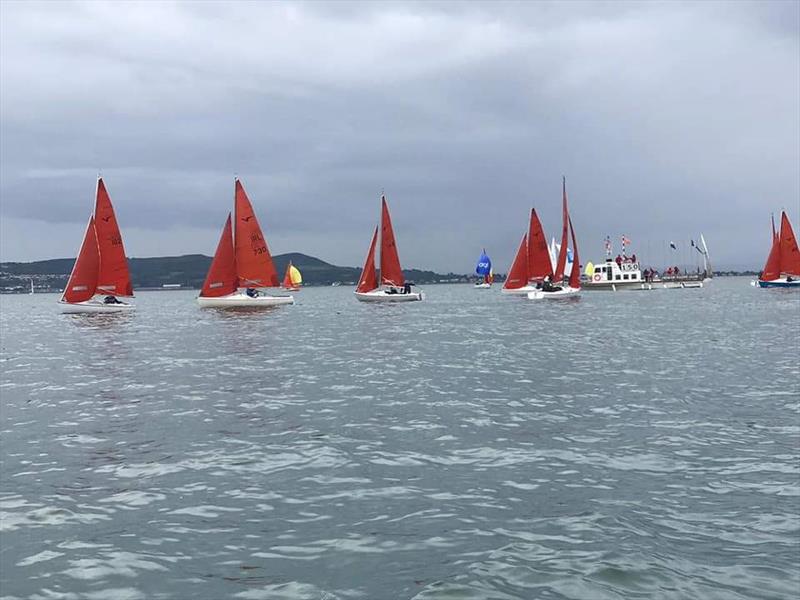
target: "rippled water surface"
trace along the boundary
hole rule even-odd
[[[453,599],[794,598],[800,586],[800,387],[800,293],[752,289],[744,279],[716,279],[707,289],[584,294],[578,301],[536,303],[466,286],[429,286],[427,302],[393,306],[359,305],[348,288],[311,288],[299,292],[297,305],[265,313],[200,311],[191,292],[140,293],[136,315],[69,316],[57,314],[54,295],[2,296],[0,528],[0,595],[4,598],[87,599]]]

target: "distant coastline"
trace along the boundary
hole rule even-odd
[[[178,256],[142,258],[128,258],[134,289],[145,290],[156,290],[201,289],[211,261],[211,257],[200,254]],[[73,257],[30,262],[0,262],[0,293],[29,293],[31,279],[37,292],[60,292],[64,287],[74,263]],[[355,286],[361,272],[360,268],[333,265],[318,258],[300,253],[287,253],[272,257],[280,276],[290,260],[301,272],[306,286],[329,286],[336,283],[346,286]],[[474,282],[475,277],[471,275],[450,273],[442,274],[427,270],[412,269],[403,271],[406,278],[419,284]]]

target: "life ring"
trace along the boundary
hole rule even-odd
[[[597,282],[601,281],[602,278],[600,274],[595,274],[594,277],[594,281]]]

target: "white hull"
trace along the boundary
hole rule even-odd
[[[505,287],[501,289],[501,293],[512,295],[527,295],[528,293],[537,291],[536,287],[532,285],[527,285],[520,288],[512,289],[505,288]]]
[[[604,281],[599,283],[588,282],[584,283],[581,289],[589,291],[612,291],[635,290],[652,290],[654,284],[639,281],[631,282],[608,282]]]
[[[261,295],[254,297],[250,297],[245,293],[238,292],[226,296],[216,297],[205,297],[199,296],[197,300],[200,307],[204,308],[208,307],[215,308],[242,307],[269,307],[283,305],[293,304],[294,300],[293,296],[281,296]]]
[[[477,289],[491,289],[491,284],[483,282],[482,283],[478,283],[473,286]]]
[[[390,294],[385,290],[381,289],[377,289],[367,292],[355,292],[355,295],[358,300],[362,302],[401,302],[422,301],[424,296],[422,292],[414,292],[407,294],[398,293]]]
[[[135,309],[135,305],[126,303],[112,304],[106,304],[99,300],[92,299],[79,303],[71,303],[60,300],[58,303],[63,314],[90,314],[113,313],[131,312]]]
[[[696,288],[703,288],[703,281],[673,281],[671,282],[663,282],[662,287],[665,289],[673,289]]]
[[[580,294],[581,288],[573,288],[566,286],[559,290],[548,292],[541,290],[536,290],[528,293],[527,297],[531,300],[552,299],[559,299],[571,297],[576,297]]]
[[[788,276],[784,276],[777,279],[768,281],[758,280],[754,280],[750,282],[752,286],[760,288],[777,288],[796,289],[800,288],[800,278],[793,275],[790,281]]]

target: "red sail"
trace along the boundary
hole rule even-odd
[[[569,287],[578,289],[581,287],[580,276],[580,264],[577,243],[574,229],[572,225],[571,218],[568,218],[573,250],[573,260],[571,270],[569,277]]]
[[[101,177],[98,181],[94,217],[98,249],[100,258],[99,271],[97,278],[97,288],[99,292],[119,296],[134,296],[124,248],[121,235],[111,201]]]
[[[514,260],[510,269],[503,287],[505,289],[518,289],[524,287],[528,282],[527,247],[527,235],[523,235],[523,237]]]
[[[375,250],[378,232],[378,228],[376,227],[372,237],[368,252],[356,290],[358,292],[370,292],[378,287],[376,275],[375,262]]]
[[[562,282],[564,275],[567,256],[568,234],[568,222],[569,218],[567,206],[567,198],[565,186],[565,178],[562,178],[562,232],[561,243],[554,276],[555,282]]]
[[[780,231],[780,269],[782,273],[798,276],[800,275],[800,253],[795,235],[786,213],[782,211]]]
[[[541,223],[535,209],[531,209],[531,213],[527,249],[527,276],[529,280],[541,281],[547,276],[553,277],[553,271],[550,256],[548,251],[547,244]]]
[[[229,213],[214,256],[201,291],[200,296],[205,297],[217,297],[224,296],[234,293],[238,288],[238,282],[235,255],[234,254],[231,217]]]
[[[772,223],[771,247],[766,262],[759,279],[763,281],[772,281],[779,278],[781,271],[780,248],[780,237],[775,230],[774,217]]]
[[[70,303],[79,303],[90,299],[95,295],[99,266],[99,257],[94,218],[90,217],[82,244],[63,294],[61,300]]]
[[[277,287],[279,283],[277,272],[275,268],[265,239],[256,217],[249,199],[238,178],[235,183],[235,257],[239,280],[242,286],[253,287]]]
[[[382,197],[381,234],[380,271],[381,283],[386,285],[403,286],[405,282],[397,250],[396,243],[389,212],[385,197]]]
[[[281,285],[285,288],[292,288],[294,287],[293,283],[291,279],[291,268],[292,264],[290,260],[287,266],[283,280]]]

